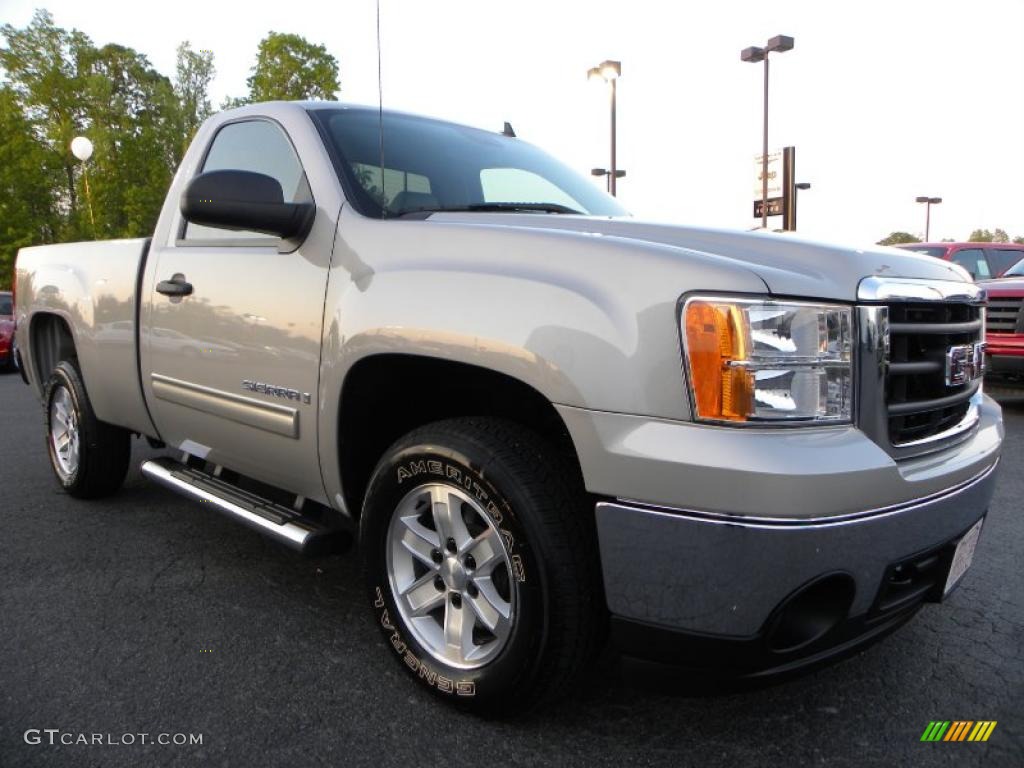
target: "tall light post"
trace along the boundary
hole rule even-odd
[[[794,39],[788,36],[778,35],[769,40],[764,48],[753,46],[741,50],[741,61],[752,63],[763,62],[764,81],[763,86],[763,119],[762,174],[762,227],[767,230],[768,206],[768,177],[767,173],[768,161],[768,96],[769,74],[769,52],[784,52],[790,50],[794,47]]]
[[[599,65],[588,70],[588,80],[602,79],[610,85],[610,168],[602,174],[595,173],[599,169],[594,169],[593,175],[606,175],[608,179],[608,190],[612,196],[616,196],[616,180],[625,174],[619,172],[617,168],[616,147],[616,83],[621,74],[621,62],[612,60],[606,60]]]
[[[82,164],[85,189],[90,219],[94,240],[96,236],[96,231],[88,179],[87,167],[86,163],[93,153],[93,144],[89,139],[83,136],[78,136],[71,141],[70,148],[72,153]]]
[[[926,204],[926,221],[925,242],[930,242],[930,209],[932,205],[943,203],[941,197],[918,196],[916,198],[916,202]]]

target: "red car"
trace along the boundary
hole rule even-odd
[[[1017,384],[1024,384],[1024,261],[1005,272],[1002,278],[979,283],[989,292],[986,327],[988,375],[997,379],[1004,379]]]
[[[14,321],[13,298],[11,292],[0,292],[0,369],[14,366],[14,331],[15,325]]]
[[[975,280],[984,280],[1001,276],[1024,258],[1024,245],[1009,243],[992,243],[962,242],[960,243],[913,243],[896,246],[904,249],[924,253],[945,260],[953,261],[966,269]]]

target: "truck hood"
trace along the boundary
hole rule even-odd
[[[979,286],[983,287],[991,295],[1008,295],[1013,296],[1024,295],[1024,277],[1011,277],[985,281],[979,281]]]
[[[875,245],[859,248],[844,247],[787,234],[722,230],[665,224],[626,218],[609,218],[563,215],[496,213],[440,213],[431,215],[430,220],[507,229],[538,229],[575,233],[588,237],[599,236],[620,240],[625,245],[642,246],[647,243],[676,248],[681,259],[694,252],[732,262],[757,274],[773,294],[850,301],[855,301],[858,283],[865,277],[875,275],[898,277],[927,278],[970,282],[968,274],[956,265],[923,254]]]

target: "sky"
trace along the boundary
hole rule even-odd
[[[942,197],[943,203],[932,208],[931,239],[965,239],[974,228],[1005,228],[1013,237],[1024,232],[1024,0],[862,0],[858,3],[782,0],[691,2],[684,0],[578,1],[380,0],[383,106],[500,131],[507,119],[519,136],[546,149],[583,173],[609,163],[608,86],[586,80],[586,70],[608,58],[623,62],[618,88],[618,166],[628,171],[618,190],[620,202],[637,217],[691,225],[749,229],[760,224],[753,216],[756,163],[762,140],[762,66],[741,62],[739,51],[781,33],[795,38],[794,50],[771,56],[769,147],[796,146],[797,180],[813,186],[799,195],[798,230],[809,237],[856,245],[871,243],[898,229],[924,236],[925,206],[915,203],[916,196]],[[118,2],[111,0],[0,0],[0,22],[25,27],[35,7],[47,7],[61,27],[81,29],[98,44],[117,42],[143,52],[159,72],[173,76],[176,45],[183,40],[214,53],[217,75],[210,88],[215,108],[227,95],[243,95],[259,42],[269,31],[296,33],[325,46],[339,61],[342,101],[377,104],[376,4],[371,0],[336,0],[330,3]]]

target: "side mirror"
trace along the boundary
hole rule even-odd
[[[249,230],[268,234],[295,241],[304,238],[314,221],[315,205],[309,202],[285,203],[280,183],[272,177],[258,173],[240,170],[216,170],[200,174],[190,181],[181,197],[180,208],[183,216],[188,222],[200,225],[235,230]]]

